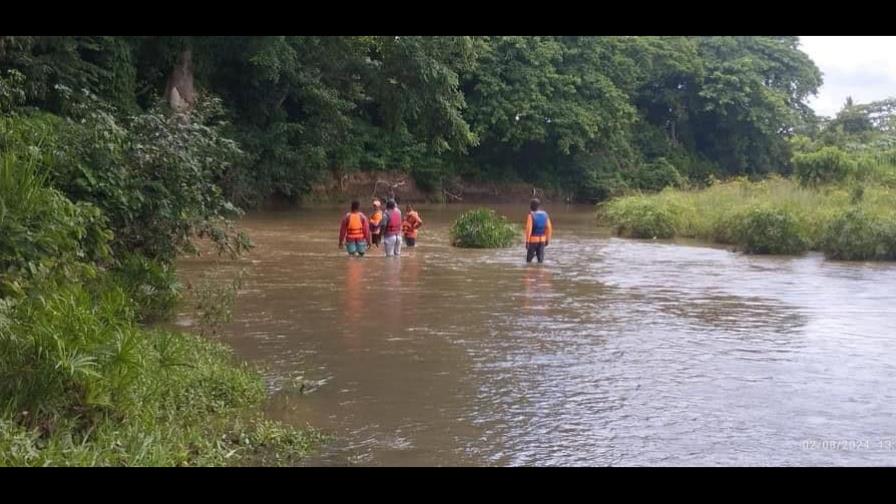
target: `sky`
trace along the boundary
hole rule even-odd
[[[808,103],[819,115],[833,116],[839,111],[848,96],[852,96],[855,103],[865,103],[890,97],[896,97],[896,36],[800,36],[800,48],[808,54],[822,72],[824,83],[820,88],[817,96],[809,98]]]

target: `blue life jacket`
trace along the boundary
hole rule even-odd
[[[531,236],[544,236],[547,226],[548,216],[546,212],[542,210],[537,211],[532,213],[532,222],[533,220]]]

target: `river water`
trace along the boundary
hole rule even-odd
[[[334,438],[305,465],[552,465],[896,465],[896,265],[834,262],[814,254],[796,258],[740,255],[722,248],[696,244],[618,239],[596,226],[591,207],[547,207],[556,228],[544,265],[526,264],[523,245],[501,250],[463,250],[449,246],[448,226],[464,206],[422,206],[423,226],[415,249],[404,249],[401,259],[388,259],[376,248],[366,258],[350,258],[337,248],[338,223],[344,210],[333,207],[250,214],[241,221],[257,248],[236,262],[193,257],[179,263],[186,279],[244,270],[233,318],[220,336],[241,358],[260,365],[275,392],[268,411],[273,417],[298,425],[312,425]],[[500,213],[522,223],[526,206],[494,206]],[[191,324],[185,313],[178,323]]]

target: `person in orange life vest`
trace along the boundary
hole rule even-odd
[[[414,248],[419,228],[424,224],[418,213],[417,213],[410,204],[406,205],[405,216],[402,226],[402,233],[405,239],[405,244],[409,247],[413,247]]]
[[[372,239],[372,244],[378,248],[382,238],[380,223],[383,217],[383,213],[381,209],[381,203],[379,199],[373,199],[373,205],[374,211],[370,218],[370,231]]]
[[[380,226],[383,237],[383,242],[385,249],[386,256],[400,256],[401,244],[401,239],[400,235],[401,231],[402,217],[401,213],[398,209],[394,200],[391,199],[387,201],[386,208]]]
[[[356,254],[363,256],[370,244],[371,239],[370,236],[369,223],[367,217],[359,211],[360,203],[356,200],[351,202],[351,211],[345,214],[340,226],[339,237],[339,248],[341,249],[344,243],[348,253],[351,257]]]
[[[527,263],[531,262],[533,257],[537,255],[538,262],[542,263],[544,259],[544,250],[549,244],[552,234],[552,224],[547,212],[539,209],[541,202],[537,199],[532,199],[530,203],[530,212],[527,218],[525,229],[525,242],[527,249],[527,254],[526,259]]]

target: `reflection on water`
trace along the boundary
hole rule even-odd
[[[370,303],[372,300],[366,298],[364,288],[364,271],[366,264],[359,259],[348,259],[345,265],[345,287],[343,291],[343,310],[344,324],[342,332],[343,336],[346,340],[346,346],[355,351],[359,349],[362,336],[361,320],[365,313],[365,304]]]
[[[896,267],[889,264],[837,263],[812,255],[796,258],[742,256],[720,248],[615,239],[594,226],[591,209],[576,207],[549,208],[556,230],[544,264],[525,264],[523,246],[499,250],[462,250],[448,246],[448,226],[460,207],[422,207],[425,222],[416,249],[403,248],[401,259],[387,259],[375,248],[365,258],[350,258],[334,244],[338,208],[251,215],[243,222],[258,247],[239,262],[248,270],[226,338],[240,356],[263,365],[272,384],[299,377],[320,387],[304,395],[285,389],[276,395],[269,410],[277,417],[301,425],[308,423],[336,435],[336,441],[310,460],[310,465],[766,465],[892,465],[896,456],[883,442],[896,438],[891,420],[896,410],[896,393],[889,384],[896,371]],[[180,265],[183,275],[194,277],[213,264],[191,258]],[[819,442],[868,441],[857,449],[824,449]],[[513,220],[523,222],[526,207],[496,207]]]
[[[538,265],[533,265],[525,268],[523,277],[524,283],[524,292],[523,301],[524,313],[532,315],[541,315],[547,318],[551,316],[552,293],[552,274],[550,270]]]

